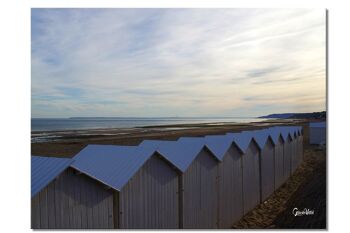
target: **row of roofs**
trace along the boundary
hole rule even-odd
[[[66,169],[70,167],[98,181],[115,190],[120,191],[151,156],[156,153],[162,157],[172,165],[180,172],[184,173],[189,166],[203,148],[208,149],[218,161],[222,161],[225,154],[233,142],[238,147],[242,154],[245,153],[251,141],[254,140],[260,149],[263,149],[269,137],[274,144],[277,144],[280,136],[286,142],[288,137],[293,141],[297,136],[302,134],[302,126],[279,126],[260,130],[244,131],[237,133],[228,133],[224,135],[211,135],[203,137],[181,137],[175,141],[153,140],[145,140],[137,146],[97,145],[88,145],[71,159],[36,156],[31,156],[31,196],[33,197],[45,187],[61,173]]]

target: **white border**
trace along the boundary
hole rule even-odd
[[[329,150],[328,183],[328,230],[333,231],[341,231],[348,228],[349,190],[347,175],[350,164],[350,156],[347,149],[348,139],[344,132],[349,132],[349,103],[350,98],[349,71],[350,62],[349,55],[349,47],[350,41],[349,30],[350,14],[348,6],[334,1],[308,1],[304,0],[284,1],[273,0],[255,1],[242,0],[230,1],[219,0],[203,1],[198,0],[152,1],[130,0],[126,1],[110,0],[8,0],[0,2],[0,27],[1,33],[0,48],[1,66],[0,71],[1,129],[0,138],[2,147],[1,160],[1,218],[0,228],[2,232],[13,231],[19,232],[30,231],[30,169],[29,165],[30,159],[30,70],[30,7],[37,7],[173,7],[224,7],[239,8],[243,7],[286,8],[329,8],[329,72],[328,83],[329,141],[328,146]]]

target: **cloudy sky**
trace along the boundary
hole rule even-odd
[[[32,97],[32,117],[111,116],[157,117],[180,116],[228,116],[241,117],[258,116],[272,113],[325,111],[326,94],[325,17],[325,10],[287,9],[107,9],[32,9]]]

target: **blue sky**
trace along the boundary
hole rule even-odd
[[[324,111],[326,107],[326,60],[325,51],[326,41],[325,10],[295,9],[47,9],[32,9],[32,97],[32,117],[110,116],[157,117],[180,116],[192,117],[203,116],[257,116],[271,113]]]

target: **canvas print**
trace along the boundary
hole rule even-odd
[[[327,11],[320,9],[243,9],[227,8],[223,9],[79,8],[32,8],[31,16],[31,228],[36,229],[327,229],[327,223],[327,133],[326,79]]]

